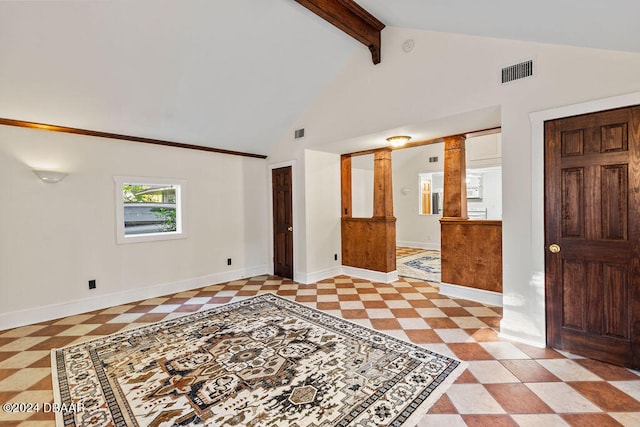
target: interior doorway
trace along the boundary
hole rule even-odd
[[[637,214],[640,204],[640,107],[636,106],[582,115],[545,122],[545,249],[547,340],[549,346],[615,364],[636,368],[640,367],[640,327],[638,316],[640,312],[640,260],[640,218]]]
[[[293,217],[292,194],[292,167],[288,166],[272,170],[272,189],[273,211],[273,250],[274,274],[278,276],[293,279]]]

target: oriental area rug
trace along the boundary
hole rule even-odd
[[[83,409],[58,413],[57,424],[67,426],[282,426],[299,427],[322,426],[414,426],[464,369],[465,363],[430,351],[424,348],[375,331],[272,294],[264,294],[248,299],[52,351],[54,392],[56,404]]]
[[[397,259],[397,267],[398,275],[428,281],[434,283],[440,283],[441,279],[441,264],[440,251],[434,250],[425,250],[418,253],[402,257]]]

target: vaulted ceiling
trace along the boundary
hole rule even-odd
[[[111,0],[105,1],[0,1],[0,117],[201,145],[251,153],[268,154],[303,111],[307,109],[357,50],[367,48],[291,0]],[[637,20],[640,16],[640,2],[633,0],[579,0],[520,2],[501,0],[459,0],[358,0],[359,4],[388,26],[470,34],[502,38],[640,52],[640,37]]]

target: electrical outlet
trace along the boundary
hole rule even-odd
[[[94,279],[88,281],[88,285],[89,289],[95,289],[96,287],[96,280]]]
[[[232,265],[232,259],[230,258],[227,259],[227,264],[228,266]]]

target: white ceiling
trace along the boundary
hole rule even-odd
[[[359,4],[383,21],[386,25],[400,27],[528,41],[625,51],[640,52],[640,2],[636,0],[536,0],[529,1],[517,0],[395,0],[391,1],[377,0],[357,0]]]
[[[112,0],[103,1],[0,1],[0,117],[175,141],[267,155],[284,136],[299,115],[309,107],[357,49],[367,49],[291,0]],[[540,0],[529,2],[498,0],[359,0],[360,4],[388,26],[422,29],[561,44],[640,52],[640,2],[633,0]],[[427,137],[450,127],[450,120],[444,118],[430,128],[412,129],[412,134]],[[330,152],[338,147],[325,147]]]

